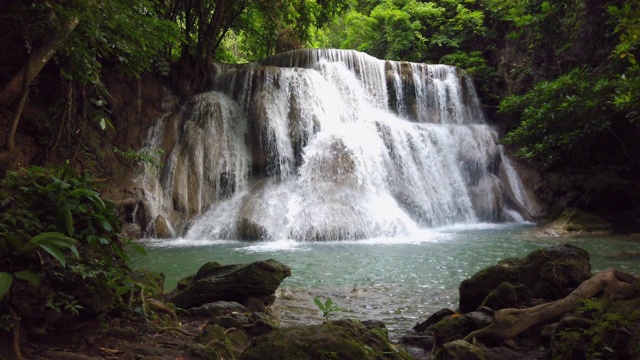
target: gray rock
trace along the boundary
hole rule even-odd
[[[249,264],[223,265],[213,262],[203,265],[194,276],[188,277],[180,281],[177,290],[167,295],[167,300],[180,308],[187,309],[218,301],[231,301],[243,304],[253,298],[262,300],[264,306],[270,305],[275,299],[275,291],[283,280],[291,274],[291,268],[275,260],[258,261]]]
[[[158,215],[154,221],[155,236],[160,239],[165,239],[173,237],[173,234],[170,227],[168,222],[167,221],[162,215]]]

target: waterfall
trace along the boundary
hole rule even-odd
[[[507,200],[520,193],[511,189],[517,182],[500,180],[499,171],[505,158],[498,144],[497,133],[486,122],[470,78],[452,66],[383,61],[353,50],[314,49],[293,51],[268,58],[257,64],[217,66],[210,91],[194,96],[185,103],[179,112],[164,117],[150,133],[148,146],[165,150],[165,166],[160,174],[144,178],[150,219],[162,214],[185,238],[334,240],[406,235],[425,227],[435,227],[457,223],[496,222],[514,218],[505,203],[523,202],[527,199]]]

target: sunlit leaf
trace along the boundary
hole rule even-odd
[[[66,257],[58,247],[52,246],[48,244],[42,244],[39,246],[50,254],[56,259],[58,260],[63,267],[66,267]]]

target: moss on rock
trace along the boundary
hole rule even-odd
[[[558,299],[565,296],[584,281],[591,277],[591,269],[588,252],[576,246],[566,244],[537,250],[529,254],[526,258],[518,259],[509,259],[500,261],[497,265],[485,268],[461,283],[459,290],[460,296],[459,308],[462,313],[473,311],[478,308],[486,297],[503,283],[522,284],[531,289],[533,296],[544,299]]]
[[[544,226],[540,232],[542,235],[558,237],[562,237],[592,234],[607,234],[612,232],[612,224],[607,220],[593,214],[585,212],[575,208],[566,208],[556,220]]]
[[[279,329],[269,334],[258,337],[242,354],[241,360],[315,360],[338,359],[344,360],[383,359],[411,359],[410,355],[400,350],[395,349],[388,340],[384,331],[378,327],[370,329],[357,320],[336,320],[317,325],[303,326],[295,326]]]

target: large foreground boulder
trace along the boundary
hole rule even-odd
[[[291,274],[291,268],[275,260],[271,259],[264,261],[258,261],[248,264],[222,265],[216,262],[211,262],[202,266],[195,275],[186,278],[180,281],[176,290],[167,295],[167,300],[180,308],[187,309],[218,301],[234,301],[242,304],[253,310],[261,311],[260,307],[269,306],[275,299],[275,291],[283,280]]]
[[[381,327],[375,323],[370,326],[365,326],[361,321],[346,319],[344,320],[329,321],[319,325],[293,326],[279,329],[269,334],[258,337],[242,354],[240,360],[303,360],[326,359],[356,360],[367,359],[411,359],[410,355],[401,350],[397,350],[388,342],[386,327]]]
[[[501,260],[497,265],[486,268],[461,283],[459,290],[460,295],[459,310],[464,313],[476,310],[489,294],[500,287],[504,289],[508,287],[505,283],[513,285],[514,289],[526,287],[531,291],[529,296],[519,296],[524,299],[531,296],[542,299],[553,300],[564,297],[583,282],[591,277],[591,269],[588,252],[576,246],[566,244],[537,250],[529,254],[526,258]],[[522,293],[529,293],[523,289]],[[489,298],[486,302],[491,302]]]

